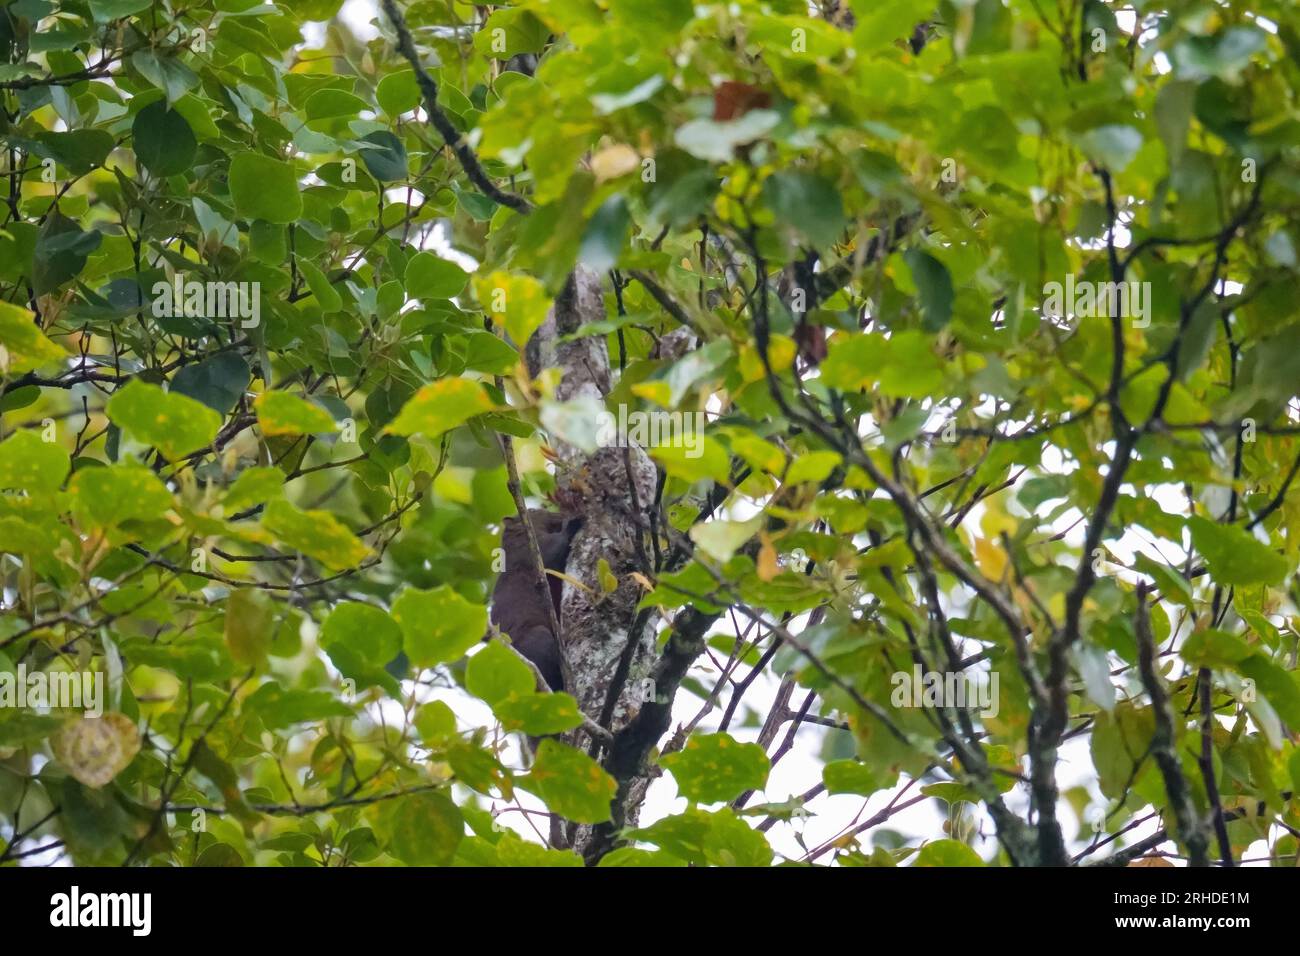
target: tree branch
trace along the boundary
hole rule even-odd
[[[424,68],[403,15],[393,0],[381,0],[381,5],[397,36],[397,49],[413,68],[430,122],[457,157],[468,178],[480,191],[496,202],[520,213],[526,213],[532,210],[531,202],[518,195],[502,190],[492,182],[474,152],[439,105],[437,83]]]
[[[1174,816],[1179,839],[1187,848],[1191,866],[1209,866],[1207,836],[1196,812],[1176,748],[1176,735],[1171,704],[1155,663],[1155,646],[1148,612],[1146,582],[1140,582],[1137,591],[1137,605],[1134,622],[1139,655],[1139,667],[1142,684],[1151,699],[1155,720],[1151,751],[1163,777],[1170,808]]]

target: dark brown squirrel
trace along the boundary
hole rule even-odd
[[[523,656],[536,665],[553,691],[563,690],[563,673],[560,648],[556,635],[552,632],[550,615],[546,606],[539,598],[535,570],[524,526],[517,516],[505,518],[502,538],[505,566],[493,589],[490,619],[501,631],[509,636],[513,645]],[[572,540],[582,523],[582,518],[570,518],[542,509],[529,509],[528,516],[537,538],[544,565],[549,570],[564,572]],[[551,600],[558,620],[563,581],[547,574]]]

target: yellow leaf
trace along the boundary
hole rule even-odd
[[[55,758],[77,780],[84,785],[96,789],[106,785],[128,766],[140,749],[140,739],[135,723],[121,713],[107,713],[100,717],[79,717],[64,727],[52,738],[51,743]]]
[[[627,174],[640,167],[641,157],[627,144],[615,144],[597,152],[591,159],[591,169],[599,184]]]
[[[264,435],[293,435],[331,433],[339,430],[333,418],[325,409],[296,395],[282,391],[273,391],[260,394],[253,403],[261,429]]]
[[[34,320],[34,312],[7,302],[0,302],[0,374],[21,374],[68,357],[65,351],[45,336]]]
[[[667,381],[658,380],[633,384],[631,390],[633,394],[664,407],[670,407],[671,385]]]
[[[774,373],[780,374],[791,367],[797,350],[794,340],[786,335],[774,334],[771,338],[768,349],[768,359]],[[740,349],[738,366],[744,382],[749,383],[762,379],[767,375],[758,349],[748,344]]]
[[[547,575],[563,581],[580,590],[589,595],[594,595],[594,590],[584,583],[565,573],[547,568],[546,573]]]
[[[1007,561],[1005,553],[998,544],[988,538],[978,538],[975,542],[975,552],[978,566],[984,575],[992,580],[1001,580],[1006,567]]]
[[[980,526],[985,536],[991,539],[995,539],[1004,531],[1009,535],[1014,535],[1019,528],[1019,520],[1006,512],[1001,496],[991,496],[985,500],[985,510],[980,522]]]
[[[498,271],[484,277],[475,277],[474,284],[476,295],[483,310],[488,313],[496,324],[504,326],[512,341],[521,348],[545,319],[551,303],[541,282],[531,276]]]
[[[770,581],[778,575],[780,570],[777,558],[777,552],[766,532],[760,534],[761,547],[758,553],[757,572],[759,579],[765,582]]]
[[[636,571],[630,573],[630,578],[647,591],[653,591],[655,586],[652,581],[643,574]]]
[[[606,593],[611,593],[617,589],[618,585],[618,579],[613,573],[607,560],[603,557],[598,560],[598,576],[602,589]]]

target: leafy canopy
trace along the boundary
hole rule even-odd
[[[0,247],[0,672],[101,674],[106,716],[0,706],[0,862],[49,838],[75,862],[572,865],[581,859],[505,808],[542,806],[576,825],[606,825],[627,770],[574,730],[584,719],[570,696],[538,694],[531,670],[499,641],[481,647],[501,520],[516,508],[497,436],[512,436],[525,492],[539,499],[554,487],[543,446],[589,434],[594,407],[555,400],[555,370],[530,380],[520,353],[579,265],[600,275],[606,316],[576,334],[601,337],[619,374],[605,407],[711,413],[701,447],[655,447],[662,491],[646,508],[645,606],[661,612],[659,653],[686,664],[655,689],[694,732],[642,745],[690,807],[651,813],[598,856],[607,864],[765,865],[779,859],[935,866],[1092,860],[1103,838],[1157,808],[1167,847],[1189,857],[1294,859],[1300,765],[1293,578],[1300,544],[1296,438],[1300,15],[1284,0],[1034,3],[1029,0],[734,0],[527,0],[492,8],[439,0],[403,6],[404,25],[339,19],[340,1],[7,0],[0,9],[4,206]],[[803,841],[805,813],[830,813],[824,791],[881,805],[913,779],[921,785],[869,828],[825,844]],[[993,706],[895,704],[896,677],[918,667],[997,687]],[[950,819],[943,833],[885,823],[917,798],[938,800]],[[791,745],[810,753],[823,775],[765,792]],[[1114,283],[1115,301],[1048,303],[1050,283],[1076,290]],[[706,654],[668,626],[687,607],[708,622]],[[515,744],[526,734],[548,736],[527,768]],[[606,564],[588,587],[610,590],[621,580]]]

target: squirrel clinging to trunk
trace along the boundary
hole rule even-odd
[[[552,631],[550,614],[540,595],[536,582],[536,572],[524,526],[517,516],[505,518],[502,538],[505,566],[493,590],[490,619],[503,633],[508,635],[514,647],[540,670],[552,690],[564,690],[561,650],[557,636]],[[536,536],[545,568],[564,573],[571,542],[582,522],[582,518],[572,518],[542,509],[529,509],[528,518]],[[549,598],[559,619],[563,581],[548,574]]]

